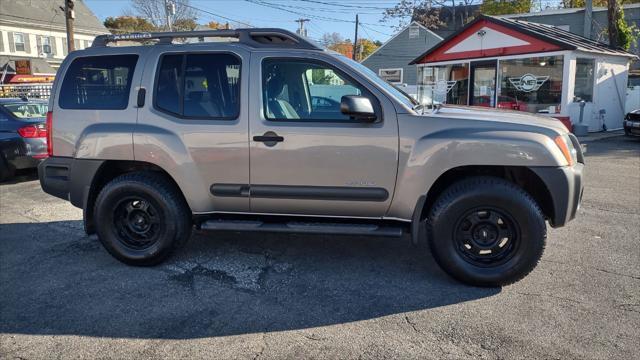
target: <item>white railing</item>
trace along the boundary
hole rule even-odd
[[[37,84],[4,84],[0,85],[0,98],[20,98],[27,97],[25,98],[47,99],[50,97],[52,85],[51,83],[39,83]]]

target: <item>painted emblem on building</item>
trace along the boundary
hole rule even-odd
[[[536,76],[532,74],[528,73],[518,78],[516,77],[512,77],[508,78],[509,82],[518,90],[524,92],[530,92],[537,91],[549,78],[549,76]]]

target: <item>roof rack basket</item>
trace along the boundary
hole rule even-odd
[[[166,44],[170,43],[177,38],[205,38],[209,37],[226,38],[236,38],[239,42],[250,46],[259,48],[264,47],[273,47],[302,49],[319,50],[323,48],[298,35],[286,30],[274,28],[246,28],[244,29],[232,29],[214,30],[196,31],[162,32],[133,33],[123,34],[101,35],[97,36],[93,42],[92,47],[103,47],[110,43],[120,41],[135,41],[142,42],[150,40],[159,40],[159,44]]]

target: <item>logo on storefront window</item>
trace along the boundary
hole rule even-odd
[[[429,88],[434,92],[440,94],[447,94],[454,86],[458,82],[454,80],[450,81],[443,80],[439,80],[436,82],[428,82],[424,84],[427,88]]]
[[[524,92],[528,92],[537,91],[549,78],[549,76],[537,76],[527,73],[518,78],[514,77],[508,78],[509,82],[518,90]]]

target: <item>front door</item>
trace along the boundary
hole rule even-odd
[[[386,97],[357,74],[347,75],[345,65],[329,56],[316,59],[305,57],[282,58],[275,53],[252,57],[252,78],[257,80],[251,82],[250,127],[250,204],[252,212],[306,215],[382,217],[387,211],[393,194],[397,170],[398,148],[398,130],[395,109]],[[376,108],[377,122],[358,121],[342,114],[340,110],[341,97],[345,95],[359,95],[368,97]]]
[[[488,107],[495,107],[496,95],[496,61],[484,61],[480,62],[471,62],[471,78],[470,101],[469,105]]]

